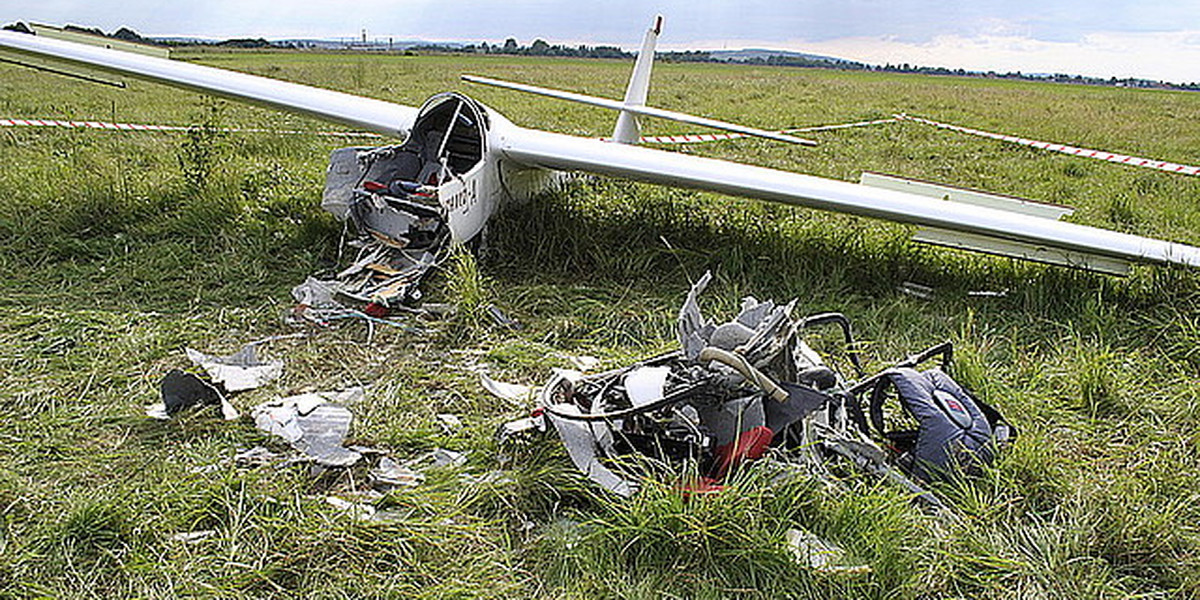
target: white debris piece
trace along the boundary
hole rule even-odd
[[[522,405],[532,397],[534,393],[534,388],[528,386],[497,381],[492,379],[487,374],[479,373],[481,383],[485,389],[497,397],[506,400]]]
[[[341,305],[333,299],[337,288],[337,282],[331,281],[322,281],[310,276],[305,282],[296,286],[292,290],[293,297],[299,304],[316,308],[322,308],[341,307]]]
[[[799,564],[820,573],[831,574],[851,574],[868,573],[872,570],[869,565],[844,565],[845,551],[838,546],[821,538],[809,531],[802,529],[793,528],[786,531],[786,540],[789,548]]]
[[[227,392],[233,392],[254,389],[278,378],[282,375],[284,364],[283,360],[262,361],[257,357],[256,344],[248,344],[235,354],[228,356],[211,356],[190,348],[185,349],[189,360],[206,371],[215,383],[222,384]]]
[[[556,353],[557,356],[566,360],[573,365],[577,369],[584,372],[591,371],[597,368],[601,365],[601,360],[596,357],[588,355],[572,355],[561,353]]]
[[[216,534],[216,530],[201,530],[197,531],[176,533],[169,536],[172,541],[176,541],[188,544],[193,544],[198,543]]]
[[[325,499],[327,503],[354,518],[358,520],[367,521],[374,521],[378,509],[369,504],[352,502],[335,496],[326,496]]]
[[[635,407],[641,407],[663,398],[666,382],[670,372],[670,367],[642,367],[632,370],[624,376],[624,384],[627,396]]]
[[[462,428],[463,424],[461,420],[457,415],[446,413],[439,413],[435,417],[446,433],[453,433]]]
[[[261,404],[252,410],[256,425],[259,429],[283,438],[295,448],[313,458],[317,464],[325,466],[350,466],[362,458],[360,453],[342,446],[349,429],[353,414],[343,404],[363,397],[364,391],[361,387],[335,393],[307,393]]]
[[[404,487],[415,487],[424,481],[424,474],[413,470],[408,467],[397,462],[389,457],[381,458],[377,467],[370,472],[372,484],[375,488],[385,492]]]

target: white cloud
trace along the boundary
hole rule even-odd
[[[903,64],[981,71],[1078,74],[1099,77],[1135,77],[1180,83],[1200,81],[1200,30],[1161,33],[1098,32],[1089,34],[1078,41],[1065,42],[1037,40],[1027,36],[990,34],[969,37],[960,35],[942,35],[925,42],[908,42],[882,37],[851,37],[812,42],[803,40],[777,41],[746,39],[696,42],[695,46],[710,49],[750,47],[766,47],[826,55],[876,64]]]

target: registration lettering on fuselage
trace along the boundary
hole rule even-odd
[[[466,212],[477,203],[477,195],[478,183],[476,178],[456,181],[443,185],[438,196],[445,199],[441,202],[448,213],[461,211]]]

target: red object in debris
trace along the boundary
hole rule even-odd
[[[389,315],[389,308],[386,306],[375,302],[371,302],[364,307],[363,312],[369,316],[376,318],[383,318]]]
[[[757,426],[740,434],[735,441],[716,448],[714,453],[716,458],[713,474],[713,478],[718,481],[722,479],[744,461],[760,458],[766,451],[775,433],[767,426]]]
[[[686,496],[714,494],[724,491],[725,487],[715,479],[702,476],[694,480],[686,483],[677,489]]]
[[[363,185],[364,189],[371,192],[384,192],[389,189],[387,185],[378,182],[372,181],[366,181]]]

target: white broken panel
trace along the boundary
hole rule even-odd
[[[642,367],[631,371],[624,376],[623,382],[627,396],[632,403],[634,407],[641,407],[663,398],[667,379],[671,371],[670,367],[659,366],[657,367]]]
[[[263,361],[258,358],[255,344],[248,344],[235,354],[228,356],[215,356],[206,354],[190,348],[185,349],[188,359],[206,371],[215,383],[222,384],[227,392],[233,392],[254,389],[278,378],[282,375],[284,364],[282,360]]]
[[[349,409],[341,404],[363,397],[363,388],[353,388],[339,393],[307,393],[261,404],[252,410],[257,428],[285,439],[296,449],[313,458],[317,464],[327,466],[350,466],[362,458],[359,452],[343,447],[353,416]]]

